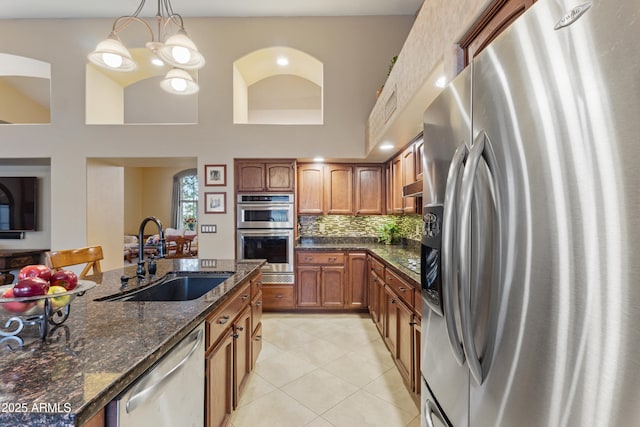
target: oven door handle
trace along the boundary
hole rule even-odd
[[[239,233],[241,237],[248,236],[271,237],[286,237],[293,236],[293,229],[286,229],[281,230],[271,229],[262,230],[250,229],[240,229]]]

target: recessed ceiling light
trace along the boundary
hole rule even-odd
[[[278,65],[282,67],[286,66],[289,64],[289,60],[285,57],[279,57],[276,62],[277,62]]]
[[[164,62],[160,59],[156,57],[154,57],[151,61],[152,64],[159,67],[162,66],[164,66]]]
[[[446,84],[446,77],[444,76],[440,76],[435,82],[435,86],[439,88],[444,88]]]
[[[325,159],[322,157],[314,157],[313,160],[315,162],[324,162]]]
[[[382,150],[386,150],[384,151],[390,150],[394,148],[394,145],[390,143],[385,143],[380,146],[381,151]]]

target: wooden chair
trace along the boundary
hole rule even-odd
[[[174,239],[175,243],[175,250],[172,250],[168,253],[167,258],[183,258],[192,256],[191,251],[191,246],[192,240],[182,237],[178,237]]]
[[[84,279],[92,269],[92,274],[101,273],[100,261],[104,259],[101,246],[92,246],[82,248],[65,250],[51,251],[45,252],[45,261],[47,266],[57,270],[64,267],[87,263],[78,277]]]

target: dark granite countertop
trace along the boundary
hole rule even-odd
[[[394,245],[386,245],[362,239],[339,239],[326,238],[324,239],[303,239],[296,244],[295,250],[325,250],[354,251],[365,250],[392,267],[397,272],[405,278],[411,280],[416,284],[420,283],[419,263],[420,253],[420,245],[413,242]],[[409,262],[409,260],[418,262],[414,264]]]
[[[3,345],[0,349],[0,425],[4,427],[17,426],[78,426],[85,422],[121,392],[199,324],[228,297],[229,292],[259,269],[263,261],[175,259],[158,261],[157,278],[171,272],[234,272],[228,280],[197,300],[181,302],[97,302],[93,299],[120,293],[120,275],[135,275],[135,265],[88,277],[99,284],[72,303],[70,316],[64,324],[50,332],[45,340],[39,340],[35,326],[26,326],[20,335],[25,341],[25,346],[11,351]],[[0,327],[5,327],[6,315],[0,313]],[[136,286],[133,279],[130,286]]]

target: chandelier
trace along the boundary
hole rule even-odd
[[[199,89],[198,85],[186,70],[194,70],[202,68],[205,64],[205,60],[185,30],[182,16],[173,11],[170,0],[158,0],[157,13],[155,17],[157,28],[157,37],[149,24],[138,16],[144,7],[146,0],[141,0],[140,4],[132,15],[118,17],[113,24],[112,30],[108,37],[99,43],[94,51],[88,55],[88,59],[97,66],[111,71],[128,72],[136,69],[137,65],[128,49],[124,45],[117,34],[134,22],[142,23],[150,33],[151,40],[146,43],[146,47],[161,60],[173,67],[159,85],[167,92],[186,95],[196,93]],[[176,28],[175,32],[168,37],[168,33]]]

